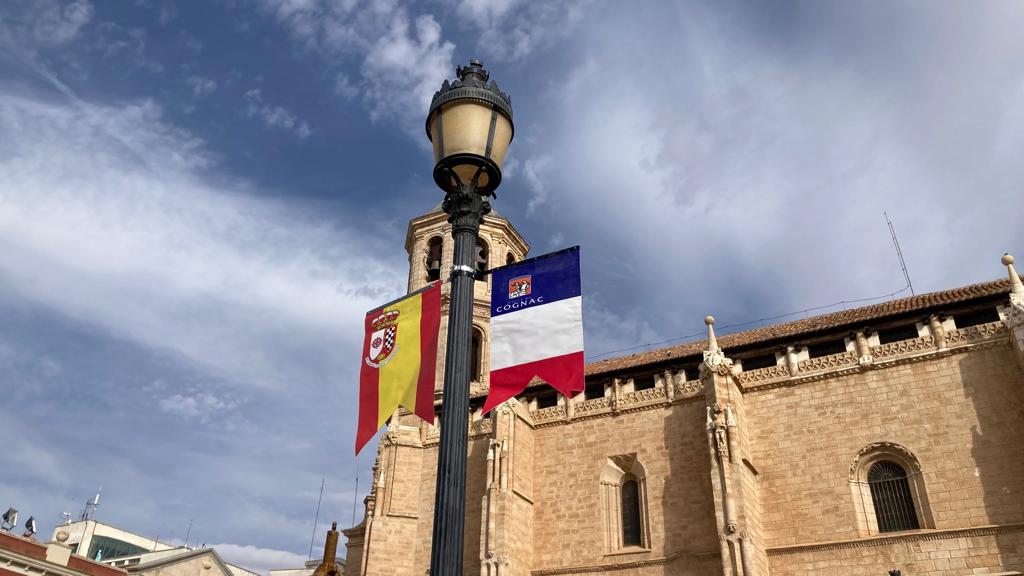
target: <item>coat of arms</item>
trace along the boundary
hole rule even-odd
[[[526,296],[531,294],[532,275],[526,275],[524,276],[516,277],[509,280],[508,285],[508,298],[516,298]]]
[[[371,333],[368,354],[365,360],[368,365],[378,369],[390,360],[397,348],[396,344],[399,310],[386,310],[371,321],[371,326],[374,331]]]

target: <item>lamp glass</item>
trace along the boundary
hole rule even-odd
[[[474,100],[458,100],[436,109],[430,122],[435,162],[439,163],[444,159],[456,154],[473,154],[477,156],[490,158],[500,169],[502,165],[513,134],[511,123],[504,114],[497,112],[494,135],[489,156],[486,151],[493,107],[488,104]],[[478,169],[470,164],[452,167],[464,183],[470,181]],[[487,187],[489,178],[484,174],[477,183],[482,187]],[[443,119],[440,126],[438,121],[443,114]]]

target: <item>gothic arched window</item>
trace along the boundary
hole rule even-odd
[[[622,532],[622,538],[623,546],[641,546],[642,538],[640,504],[639,489],[636,479],[629,475],[624,478],[621,490]]]
[[[874,463],[869,469],[867,478],[879,532],[901,531],[919,529],[919,523],[907,474],[903,467],[893,461],[884,460]]]
[[[909,449],[891,442],[878,442],[865,447],[857,455],[850,467],[850,484],[853,491],[854,503],[858,532],[863,536],[887,532],[934,528],[934,522],[927,495],[921,465]]]
[[[612,554],[639,548],[651,548],[648,526],[646,475],[643,467],[636,459],[636,453],[610,456],[600,474],[601,505],[600,510],[604,532],[606,552]]]

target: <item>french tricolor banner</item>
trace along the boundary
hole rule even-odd
[[[490,381],[490,390],[484,408],[486,412],[523,391],[534,377],[538,377],[569,398],[584,389],[584,354],[579,247],[570,248],[492,270]]]

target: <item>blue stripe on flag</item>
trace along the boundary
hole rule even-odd
[[[493,270],[492,277],[491,317],[495,317],[520,310],[579,296],[581,295],[579,249],[554,254],[549,257],[539,257]]]

